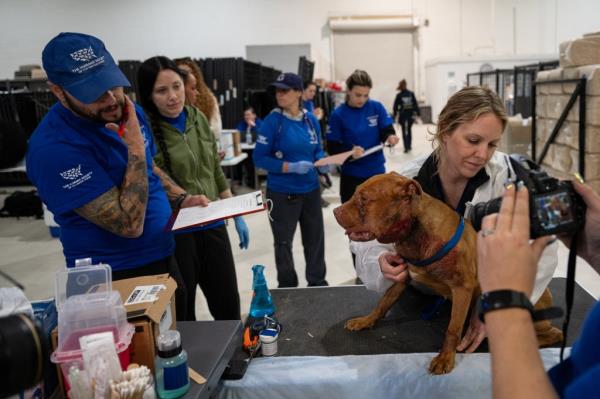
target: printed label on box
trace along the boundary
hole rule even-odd
[[[125,305],[129,305],[156,301],[158,298],[157,294],[162,290],[167,288],[161,284],[159,285],[136,286],[133,290],[128,299],[126,300]]]

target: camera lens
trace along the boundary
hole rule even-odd
[[[483,217],[490,214],[498,212],[500,208],[502,197],[500,197],[489,201],[480,203],[474,205],[469,220],[470,218],[471,223],[476,231],[481,230],[481,225]]]
[[[42,379],[45,359],[50,355],[47,341],[44,336],[40,327],[26,315],[11,315],[0,320],[0,398],[15,394],[21,390],[31,387]]]

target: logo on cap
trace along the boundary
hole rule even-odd
[[[283,81],[285,78],[285,73],[284,75],[283,73],[279,75],[276,80],[279,81]]]
[[[61,177],[66,180],[74,180],[81,176],[82,176],[81,168],[81,164],[71,169],[65,170],[67,171],[60,172]]]
[[[94,54],[94,52],[91,46],[90,47],[78,50],[72,53],[70,53],[71,58],[76,61],[86,62],[98,57]]]

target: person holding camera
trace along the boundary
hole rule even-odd
[[[589,398],[598,397],[598,381],[600,377],[600,347],[597,342],[600,329],[600,304],[596,303],[587,317],[578,340],[573,345],[570,357],[561,362],[546,373],[539,353],[530,310],[525,308],[508,306],[483,313],[491,354],[493,390],[494,398],[544,397]],[[517,296],[529,297],[534,289],[536,270],[542,251],[555,239],[550,236],[540,237],[530,243],[530,226],[529,193],[525,186],[509,185],[505,191],[499,213],[486,216],[483,220],[477,243],[478,254],[478,275],[483,297],[492,295],[497,290],[510,290]],[[577,180],[573,182],[573,188],[581,196],[587,207],[584,226],[578,241],[577,254],[589,263],[600,274],[600,197],[576,174]],[[566,245],[570,246],[570,237],[559,237]]]
[[[306,263],[306,278],[309,287],[329,285],[325,279],[326,271],[324,244],[324,221],[320,203],[319,176],[314,162],[325,156],[321,145],[319,124],[315,116],[301,107],[303,83],[300,77],[293,73],[282,73],[269,88],[275,90],[277,106],[265,119],[259,131],[253,157],[256,166],[267,170],[267,198],[271,203],[269,218],[274,241],[275,257],[279,287],[298,287],[298,277],[294,267],[292,244],[296,228],[299,222]]]
[[[484,87],[466,87],[454,94],[448,101],[438,118],[437,132],[432,136],[436,147],[431,155],[417,158],[403,165],[398,173],[418,181],[425,192],[444,202],[462,216],[475,204],[491,200],[503,194],[505,182],[515,178],[515,172],[507,155],[495,150],[508,120],[502,102],[494,92]],[[407,263],[395,254],[393,245],[381,244],[376,241],[362,242],[351,241],[350,248],[356,256],[357,274],[367,288],[383,293],[395,282],[404,281],[409,278]],[[546,248],[541,258],[531,299],[534,304],[541,299],[545,306],[551,302],[551,293],[546,289],[557,265],[556,255],[557,245],[553,244]],[[485,338],[485,328],[473,311],[470,324],[457,350],[473,352]],[[546,321],[535,323],[541,341],[554,343],[562,340],[562,333]],[[440,298],[432,303],[441,303]]]

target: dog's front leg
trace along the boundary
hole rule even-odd
[[[388,289],[379,301],[376,307],[369,315],[348,320],[345,324],[344,327],[349,330],[354,331],[372,327],[376,321],[385,316],[388,311],[405,289],[407,283],[401,282],[397,282]]]
[[[429,372],[432,374],[443,374],[448,373],[454,368],[456,348],[460,341],[462,331],[473,293],[473,288],[459,287],[451,287],[452,295],[452,304],[451,317],[441,351],[430,363]]]

